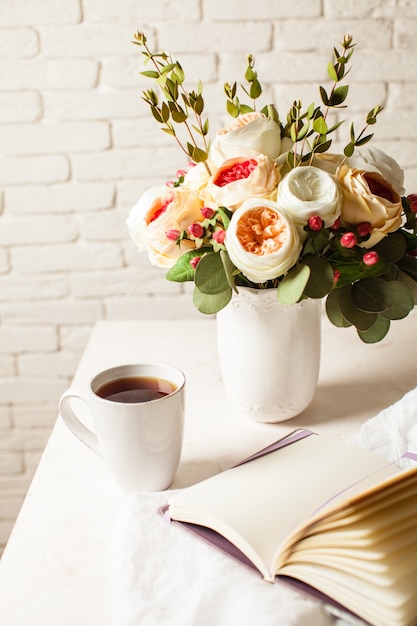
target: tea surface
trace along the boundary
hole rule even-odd
[[[103,385],[96,391],[96,395],[111,401],[125,403],[140,403],[152,401],[166,396],[173,392],[176,388],[174,384],[169,381],[163,379],[152,377],[132,376],[113,380]]]

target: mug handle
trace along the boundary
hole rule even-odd
[[[64,393],[59,402],[59,411],[62,418],[68,427],[76,437],[93,451],[100,456],[102,456],[99,445],[98,439],[96,435],[82,423],[73,410],[71,402],[74,399],[81,400],[88,408],[88,403],[77,390],[70,388]]]

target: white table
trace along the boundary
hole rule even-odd
[[[399,399],[417,385],[416,332],[417,315],[413,312],[407,319],[394,323],[388,337],[382,343],[371,346],[362,344],[352,329],[338,330],[323,319],[322,363],[318,390],[312,404],[299,416],[282,424],[262,425],[233,415],[224,396],[216,356],[214,320],[177,321],[99,322],[95,327],[77,370],[76,381],[91,376],[99,370],[118,363],[149,360],[170,362],[183,369],[187,378],[187,410],[183,456],[173,487],[182,487],[222,470],[293,428],[306,427],[331,436],[345,438],[356,433],[363,422]],[[71,434],[58,418],[0,564],[0,624],[7,626],[109,626],[112,622],[109,590],[115,518],[121,494],[105,473],[100,460]]]

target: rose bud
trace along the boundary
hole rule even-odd
[[[352,232],[348,232],[341,236],[340,242],[343,248],[353,248],[357,244],[357,240],[355,234]]]
[[[219,229],[219,230],[214,231],[211,238],[219,244],[223,244],[225,239],[226,233],[227,232],[223,229]]]
[[[363,222],[359,224],[358,223],[357,229],[356,227],[357,232],[360,237],[365,237],[371,233],[372,227],[370,223],[368,222]]]
[[[337,218],[333,224],[332,224],[331,228],[332,230],[336,230],[341,226],[341,222],[340,218]]]
[[[179,230],[173,229],[171,229],[165,232],[167,238],[172,241],[177,241],[181,234]]]
[[[203,237],[204,233],[204,229],[202,225],[196,222],[194,222],[188,227],[187,231],[190,236],[197,239]]]
[[[378,263],[379,257],[377,252],[375,251],[371,251],[366,253],[363,255],[363,260],[364,264],[368,266],[372,266]]]
[[[309,228],[313,231],[320,231],[323,225],[323,221],[320,217],[316,215],[309,218],[308,223]]]
[[[204,218],[208,219],[212,219],[214,217],[215,213],[214,209],[211,208],[206,206],[204,206],[201,208],[201,212]]]
[[[193,269],[196,269],[197,266],[201,258],[202,257],[195,256],[190,259],[190,264]]]
[[[333,283],[335,286],[340,277],[340,272],[336,269],[334,269],[333,272]]]
[[[183,177],[187,174],[186,170],[182,169],[178,169],[180,170],[177,170],[176,174],[177,178]]]
[[[411,194],[407,196],[407,199],[410,205],[410,209],[413,213],[417,213],[417,194]]]

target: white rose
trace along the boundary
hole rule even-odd
[[[376,148],[366,148],[360,150],[347,160],[346,163],[350,168],[360,170],[365,170],[369,172],[374,172],[381,175],[391,186],[397,194],[402,195],[406,192],[403,186],[404,180],[404,172],[396,161],[391,157],[381,150]]]
[[[292,217],[295,223],[299,225],[305,225],[311,216],[320,216],[326,227],[332,226],[340,214],[343,196],[338,184],[331,174],[324,170],[313,166],[301,166],[290,170],[279,184],[277,200],[280,207],[284,208]]]
[[[201,191],[207,184],[210,178],[210,173],[203,162],[197,164],[189,169],[184,177],[183,187],[187,187],[196,191]],[[207,164],[210,170],[214,167],[208,162]]]
[[[281,130],[277,123],[272,120],[261,113],[253,112],[239,116],[226,127],[218,131],[210,149],[210,158],[218,168],[225,160],[243,155],[252,156],[263,154],[273,160],[279,156],[281,151]]]
[[[166,268],[172,267],[180,255],[195,248],[195,242],[183,239],[180,246],[165,234],[170,231],[176,231],[180,233],[192,223],[201,219],[201,209],[203,203],[195,191],[184,188],[170,189],[166,187],[154,187],[144,193],[137,203],[131,210],[126,222],[132,239],[139,249],[146,249],[151,263],[157,267]]]
[[[279,171],[275,163],[262,154],[255,157],[242,157],[226,160],[210,179],[206,187],[201,192],[201,198],[208,204],[227,207],[231,210],[235,210],[249,197],[270,197],[276,193],[277,185],[280,178]]]
[[[255,283],[263,283],[283,275],[297,262],[301,249],[301,243],[296,229],[290,217],[273,201],[250,198],[233,214],[229,227],[226,232],[225,244],[232,263],[251,281]]]

